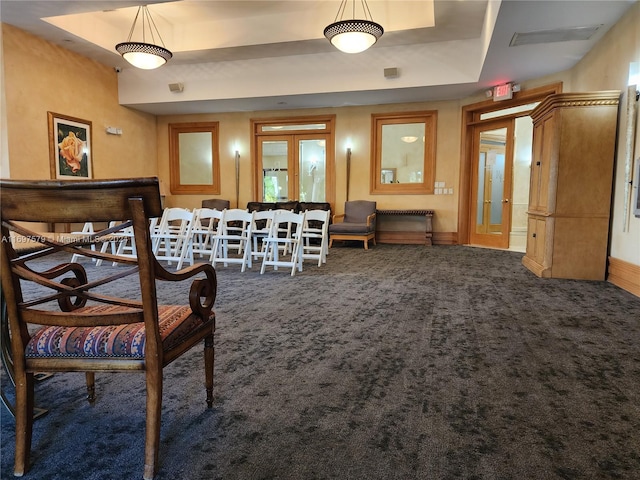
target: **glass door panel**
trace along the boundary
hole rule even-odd
[[[325,138],[312,137],[307,139],[297,135],[298,151],[298,200],[304,202],[326,202],[326,148],[327,142]]]
[[[255,160],[253,163],[254,171],[253,200],[268,202],[279,201],[326,202],[331,204],[335,203],[335,141],[334,137],[335,115],[326,116],[300,117],[270,120],[252,120]]]
[[[474,186],[474,201],[473,209],[475,222],[472,226],[470,238],[472,244],[502,248],[508,248],[511,211],[511,185],[513,120],[506,120],[476,127],[474,135],[474,148],[476,161],[473,168]]]
[[[306,202],[325,202],[327,197],[326,188],[326,176],[327,169],[326,146],[328,142],[328,135],[322,134],[294,135],[274,136],[259,138],[259,155],[258,159],[262,174],[262,202],[284,202],[290,200],[296,200]]]
[[[259,142],[262,167],[262,201],[267,202],[276,202],[289,200],[289,158],[291,150],[289,146],[291,140],[287,139],[280,140],[270,139]]]
[[[489,171],[491,180],[489,185],[490,191],[490,200],[489,229],[490,233],[500,233],[502,225],[502,206],[504,195],[505,156],[504,151],[500,152],[496,152],[492,160],[493,164]],[[505,134],[506,136],[506,129],[503,129]]]

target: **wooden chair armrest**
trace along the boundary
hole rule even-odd
[[[188,279],[203,272],[207,278],[201,278],[195,279],[191,285],[189,293],[189,301],[192,311],[203,318],[207,318],[210,314],[216,299],[217,287],[217,279],[215,269],[211,264],[200,263],[192,265],[175,272],[170,272],[165,269],[155,259],[156,269],[156,278],[160,280],[171,281],[180,281]]]
[[[193,312],[201,316],[201,318],[206,319],[210,316],[215,302],[217,291],[217,283],[215,270],[213,266],[209,264],[205,264],[206,269],[200,270],[206,274],[206,279],[197,279],[192,283],[189,294],[189,298],[190,306]]]
[[[376,218],[376,214],[375,212],[367,216],[367,226],[370,226]]]
[[[154,259],[155,264],[154,268],[156,275],[156,279],[167,281],[181,281],[189,279],[202,272],[208,275],[206,271],[211,271],[215,279],[215,268],[210,264],[204,263],[200,263],[189,266],[177,271],[173,272],[166,270],[158,261]]]
[[[345,216],[345,214],[334,214],[332,217],[332,223],[336,223],[337,220],[343,221]]]

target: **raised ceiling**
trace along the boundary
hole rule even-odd
[[[262,0],[244,1],[192,0],[147,2],[165,44],[175,55],[166,66],[154,71],[141,71],[127,65],[112,47],[127,38],[138,5],[137,1],[61,1],[1,0],[1,20],[119,70],[119,103],[150,113],[161,114],[224,112],[395,103],[462,98],[507,81],[520,82],[571,68],[631,6],[635,0],[541,1],[443,0],[368,0],[373,19],[385,27],[385,35],[368,51],[353,56],[336,51],[323,36],[323,27],[334,21],[340,1],[292,0],[278,1]],[[509,46],[515,34],[523,35],[547,31],[542,37],[554,42]],[[594,27],[595,33],[585,40],[566,40],[565,32],[584,27]],[[398,77],[385,78],[384,68],[398,68]],[[183,92],[170,92],[169,83],[183,83]]]

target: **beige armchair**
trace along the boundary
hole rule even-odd
[[[363,200],[345,201],[345,214],[334,215],[332,223],[329,227],[329,248],[331,248],[334,240],[356,240],[364,242],[364,248],[368,250],[368,244],[369,240],[373,240],[373,244],[376,244],[375,238],[376,220],[376,202]]]

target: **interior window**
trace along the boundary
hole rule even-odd
[[[372,114],[372,153],[370,186],[372,194],[430,194],[434,192],[436,140],[436,122],[437,112],[433,111],[392,114]]]
[[[170,189],[172,194],[220,194],[220,184],[218,122],[199,122],[192,123],[169,124]]]

